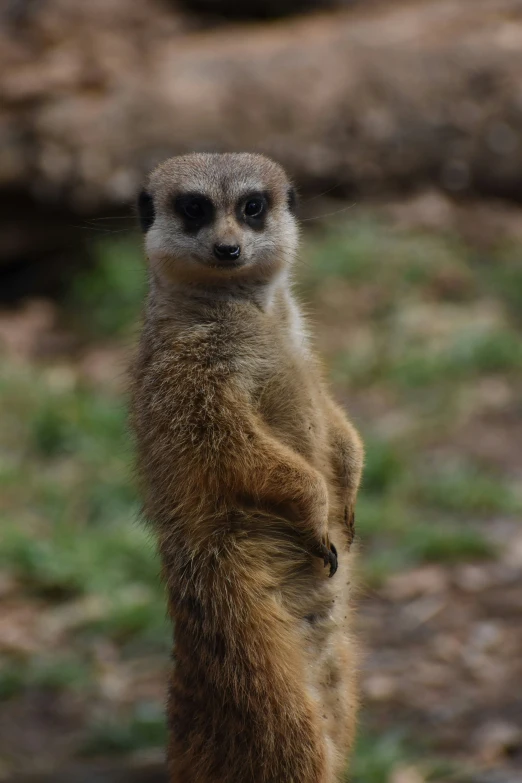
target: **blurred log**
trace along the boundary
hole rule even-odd
[[[183,18],[171,15],[164,5],[133,0],[94,0],[88,4],[41,0],[15,32],[4,24],[0,41],[0,93],[3,97],[0,118],[0,187],[25,189],[42,199],[69,199],[78,211],[130,199],[145,171],[159,158],[194,149],[261,149],[279,158],[299,180],[318,188],[338,184],[348,191],[367,192],[430,180],[454,192],[479,191],[518,199],[522,194],[522,4],[520,0],[438,0],[384,4],[367,11],[342,12],[275,24],[190,32]]]
[[[0,189],[6,197],[13,190],[86,216],[131,200],[146,171],[161,158],[192,150],[261,150],[278,158],[305,189],[315,192],[336,186],[335,194],[353,197],[430,184],[458,194],[477,193],[522,200],[522,0],[424,0],[362,4],[357,9],[262,25],[198,30],[182,15],[171,12],[167,3],[132,0],[94,0],[88,3],[71,3],[67,0],[16,1],[17,13],[6,14],[0,34]]]

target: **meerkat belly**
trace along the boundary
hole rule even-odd
[[[270,379],[265,380],[259,393],[258,404],[260,415],[278,440],[291,448],[320,470],[326,469],[325,454],[327,450],[327,430],[325,418],[322,411],[320,390],[301,374],[284,372],[280,374],[274,374]]]

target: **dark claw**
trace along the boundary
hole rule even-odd
[[[330,550],[327,562],[325,562],[325,567],[328,563],[330,565],[330,569],[329,578],[332,578],[336,572],[338,568],[338,557],[336,548],[333,543],[330,543]]]
[[[333,577],[336,572],[338,568],[338,557],[336,548],[331,542],[328,549],[324,544],[321,548],[321,554],[324,563],[324,567],[330,567],[329,578]]]

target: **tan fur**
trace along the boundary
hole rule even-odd
[[[146,188],[154,200],[155,217],[145,242],[150,272],[150,291],[139,352],[133,370],[132,412],[147,516],[157,531],[175,639],[168,707],[169,733],[169,771],[171,783],[330,783],[341,780],[353,736],[357,700],[354,683],[356,664],[350,621],[351,544],[353,536],[353,510],[362,467],[362,447],[358,435],[329,395],[290,289],[289,271],[296,252],[297,228],[288,205],[288,178],[279,166],[265,157],[247,154],[195,154],[169,160],[153,172]],[[176,194],[203,191],[216,206],[212,224],[189,236],[173,206]],[[270,196],[263,230],[253,230],[236,216],[244,194],[262,190]],[[242,266],[223,270],[212,258],[214,242],[240,243]],[[338,550],[339,568],[331,580],[322,560],[332,542]]]

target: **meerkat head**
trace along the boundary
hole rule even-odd
[[[141,226],[146,235],[145,242],[146,254],[153,272],[168,282],[215,283],[236,279],[244,281],[267,282],[293,261],[297,244],[297,225],[294,214],[295,193],[283,169],[273,161],[259,154],[210,154],[197,153],[169,159],[155,169],[138,198],[138,209]]]

